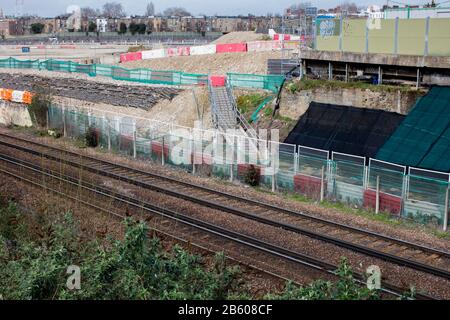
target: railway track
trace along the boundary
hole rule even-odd
[[[0,145],[4,146],[56,161],[97,174],[188,201],[271,226],[296,233],[359,253],[415,270],[423,272],[446,279],[450,279],[450,253],[421,245],[354,227],[312,216],[302,212],[297,212],[257,201],[222,192],[169,177],[128,167],[107,161],[58,148],[49,146],[0,133]],[[27,144],[27,148],[17,144]]]
[[[95,185],[49,169],[45,169],[35,164],[4,155],[0,155],[0,173],[4,174],[45,190],[70,199],[87,206],[115,215],[120,216],[117,212],[112,212],[111,207],[118,208],[118,205],[123,205],[127,208],[132,208],[142,213],[155,216],[160,220],[156,223],[152,221],[153,225],[159,225],[157,231],[164,233],[169,232],[184,235],[182,240],[186,241],[186,237],[190,238],[189,242],[201,248],[202,244],[195,244],[199,238],[210,245],[214,244],[222,250],[227,249],[232,252],[239,251],[236,246],[246,246],[245,257],[261,258],[261,254],[282,259],[294,264],[334,277],[337,266],[312,257],[271,244],[238,232],[215,225],[176,211],[166,209],[150,203]],[[384,282],[381,292],[397,297],[402,296],[404,290]],[[415,298],[427,300],[434,298],[425,294],[418,293]],[[357,281],[364,285],[364,277],[359,274],[354,274]],[[281,275],[271,272],[267,273],[285,279]],[[62,188],[62,182],[73,189]],[[99,204],[108,204],[106,208]],[[254,267],[246,262],[242,264]]]
[[[3,87],[16,90],[24,90],[33,91],[36,83],[55,92],[56,95],[75,99],[80,99],[91,102],[101,102],[113,105],[137,108],[148,110],[155,105],[161,100],[166,99],[171,100],[179,94],[182,90],[174,88],[162,87],[136,86],[124,86],[67,78],[48,78],[34,75],[8,74],[0,72],[0,81]],[[78,89],[83,87],[83,92]]]

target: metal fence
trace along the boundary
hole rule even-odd
[[[156,70],[141,68],[135,69],[131,69],[115,66],[96,64],[82,64],[71,61],[64,61],[51,59],[45,60],[21,60],[10,58],[0,60],[0,68],[25,69],[45,70],[49,71],[73,73],[82,73],[93,77],[100,76],[108,77],[117,80],[153,84],[182,86],[183,85],[207,85],[209,80],[207,74],[196,74],[170,70]],[[283,76],[242,74],[228,74],[229,82],[232,87],[255,88],[278,92],[283,81]]]
[[[411,168],[407,171],[405,167],[372,159],[334,152],[330,155],[328,151],[262,140],[252,139],[239,135],[178,126],[172,124],[100,110],[80,111],[72,107],[52,106],[49,110],[49,128],[60,130],[66,137],[78,138],[84,137],[87,129],[92,128],[97,132],[101,148],[145,161],[155,161],[167,166],[180,168],[192,173],[218,177],[224,179],[246,183],[254,182],[273,191],[293,192],[318,201],[326,200],[344,203],[353,207],[366,208],[379,212],[385,212],[421,223],[439,225],[446,231],[448,225],[449,193],[450,174]]]

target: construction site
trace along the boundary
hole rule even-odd
[[[1,191],[11,185],[23,190],[39,189],[42,194],[56,194],[63,199],[75,199],[85,211],[96,210],[117,215],[152,215],[151,226],[159,236],[211,252],[224,252],[226,257],[246,267],[256,296],[278,289],[286,278],[304,286],[318,279],[331,279],[343,256],[361,280],[371,265],[380,266],[384,279],[379,289],[383,298],[399,298],[410,286],[416,289],[414,299],[450,299],[449,191],[450,187],[450,18],[423,17],[406,19],[400,17],[378,18],[319,17],[315,11],[300,27],[307,25],[307,31],[288,34],[269,29],[265,32],[233,32],[205,41],[150,41],[138,43],[6,43],[0,46],[0,161]],[[107,218],[99,216],[87,224],[97,232]],[[35,203],[15,193],[15,200],[38,211]],[[35,111],[38,98],[49,103],[44,112]],[[90,221],[82,211],[75,213]],[[254,277],[266,279],[259,283]]]

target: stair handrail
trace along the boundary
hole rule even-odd
[[[238,109],[236,101],[234,97],[234,96],[230,82],[229,82],[227,78],[226,83],[226,88],[229,99],[231,101],[233,108],[234,114],[235,112],[236,117],[242,126],[244,130],[251,138],[255,139],[259,139],[258,135],[256,131],[245,118]]]

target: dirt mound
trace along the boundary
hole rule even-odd
[[[237,43],[253,41],[261,40],[261,39],[263,35],[250,31],[243,31],[241,32],[232,32],[225,35],[214,41],[213,43],[218,44],[222,44]]]
[[[266,74],[267,70],[267,59],[281,58],[281,52],[254,52],[246,53],[226,53],[206,55],[174,57],[157,59],[134,61],[121,64],[119,65],[128,68],[148,68],[156,70],[177,70],[190,73],[215,74],[225,74],[229,72],[255,74]]]

